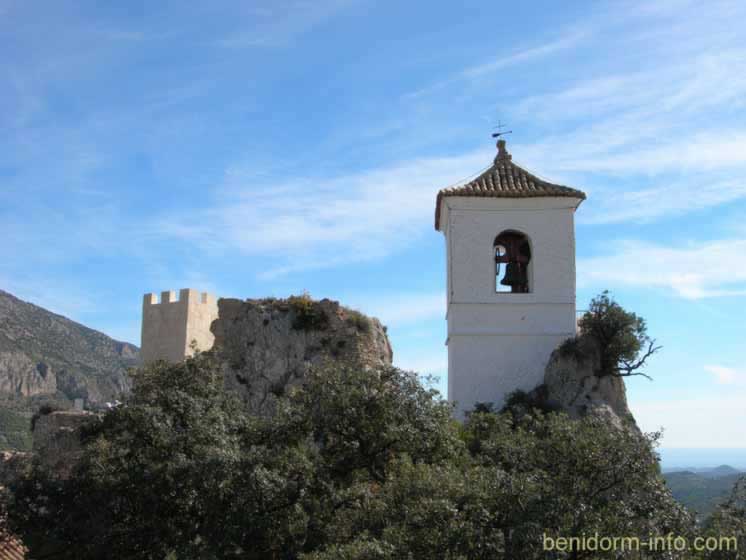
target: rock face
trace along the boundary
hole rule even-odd
[[[597,376],[600,366],[600,350],[597,342],[592,337],[581,335],[568,341],[553,352],[545,370],[544,385],[535,393],[541,393],[549,406],[563,410],[570,416],[576,418],[587,415],[596,415],[605,417],[618,426],[626,425],[637,426],[628,407],[624,381],[621,377],[611,376]]]
[[[268,414],[274,410],[275,397],[285,392],[287,388],[302,381],[310,367],[331,359],[364,366],[389,365],[392,361],[392,350],[384,328],[379,321],[343,307],[338,302],[326,299],[315,302],[305,295],[284,300],[270,299],[252,300],[220,299],[218,318],[212,325],[215,342],[214,350],[225,364],[226,385],[240,393],[257,414]]]
[[[69,399],[83,398],[96,402],[112,399],[116,394],[129,389],[130,383],[126,373],[127,368],[138,363],[138,348],[130,344],[114,340],[101,333],[34,305],[20,300],[9,294],[0,290],[0,393],[26,397],[42,394],[61,393],[61,397]]]
[[[0,449],[26,449],[27,444],[22,445],[18,442],[30,441],[28,427],[31,416],[43,404],[51,403],[63,408],[69,407],[77,397],[94,404],[112,400],[118,395],[129,391],[130,385],[127,369],[139,363],[139,350],[136,346],[111,339],[103,334],[39,307],[20,300],[0,289]],[[23,435],[17,425],[24,418]]]
[[[41,362],[35,363],[25,353],[18,351],[0,352],[0,392],[23,396],[31,396],[43,394],[54,394],[57,390],[57,375],[48,364]]]

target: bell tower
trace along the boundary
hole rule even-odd
[[[491,167],[475,179],[465,184],[441,190],[436,197],[435,229],[444,233],[447,253],[448,399],[456,403],[457,416],[461,418],[479,402],[493,403],[499,409],[509,393],[518,389],[528,391],[542,383],[545,366],[552,351],[565,339],[575,334],[575,257],[574,212],[586,196],[582,191],[545,181],[514,163],[503,139],[497,142],[498,152]]]

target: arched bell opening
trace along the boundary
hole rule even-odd
[[[496,237],[493,245],[495,262],[495,292],[500,293],[530,293],[529,271],[531,258],[531,248],[529,238],[521,232],[513,230],[507,230],[502,232]]]

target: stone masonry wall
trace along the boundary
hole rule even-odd
[[[217,314],[217,304],[214,296],[191,289],[181,289],[177,300],[175,291],[162,291],[160,304],[157,302],[155,294],[145,294],[143,302],[141,355],[144,364],[159,359],[175,362],[182,360],[193,353],[191,346],[193,342],[199,350],[208,350],[212,348],[214,340],[210,327]]]

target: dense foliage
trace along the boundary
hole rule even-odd
[[[31,450],[32,440],[31,433],[29,429],[29,419],[27,414],[21,413],[9,408],[3,408],[0,403],[0,449],[27,451]]]
[[[223,390],[221,373],[211,357],[204,354],[177,365],[157,364],[138,372],[134,390],[126,404],[105,414],[85,435],[85,454],[70,478],[62,479],[38,466],[15,487],[9,512],[12,529],[30,546],[35,557],[50,554],[57,558],[222,558],[330,560],[415,559],[527,559],[548,557],[542,549],[544,536],[689,534],[691,521],[665,490],[652,449],[657,436],[614,429],[599,419],[570,420],[562,414],[473,412],[463,426],[451,419],[451,407],[409,373],[393,368],[369,370],[335,366],[314,371],[305,385],[282,397],[277,414],[270,418],[251,417],[236,398]],[[555,558],[616,558],[593,552]]]
[[[736,550],[715,550],[706,559],[711,560],[738,560],[744,557],[744,552],[746,548],[746,477],[742,477],[735,485],[727,500],[715,510],[714,514],[708,519],[704,529],[704,536],[718,539],[725,536],[737,539],[738,545]]]

